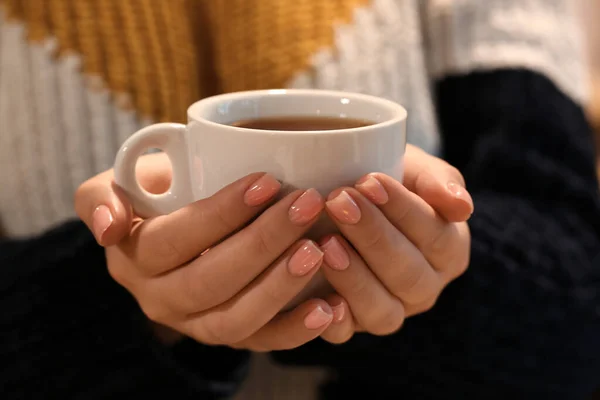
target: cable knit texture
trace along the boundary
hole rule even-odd
[[[295,1],[263,0],[0,0],[0,167],[1,171],[0,221],[6,236],[23,236],[38,233],[73,215],[72,192],[87,178],[110,167],[119,145],[132,133],[153,121],[185,122],[185,109],[194,101],[217,92],[280,87],[309,87],[363,92],[388,98],[404,105],[409,112],[408,141],[436,155],[440,145],[430,80],[451,73],[520,65],[544,73],[579,102],[585,99],[583,68],[576,22],[570,0],[493,0],[482,6],[478,0],[445,1],[435,0],[301,0]]]

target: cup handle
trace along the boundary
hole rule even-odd
[[[186,138],[187,125],[172,123],[158,123],[144,128],[136,132],[125,141],[117,154],[114,166],[115,183],[125,191],[136,215],[145,218],[168,214],[192,202],[193,196],[189,165],[189,156]],[[152,148],[157,148],[163,151],[168,157],[172,166],[172,180],[170,188],[164,194],[152,194],[141,187],[136,176],[136,164],[139,157],[143,155],[145,151]]]

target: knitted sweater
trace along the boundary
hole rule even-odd
[[[595,172],[592,137],[579,103],[586,98],[579,49],[570,0],[416,1],[404,0],[279,2],[263,0],[168,1],[106,0],[0,0],[5,7],[0,31],[0,214],[10,238],[0,241],[0,387],[2,398],[95,399],[154,396],[182,399],[209,399],[230,395],[244,375],[247,352],[203,345],[187,340],[170,349],[156,341],[134,299],[112,281],[106,271],[103,253],[81,222],[68,222],[51,229],[47,228],[72,216],[69,199],[76,183],[110,164],[118,142],[137,127],[152,121],[183,119],[183,105],[214,91],[283,86],[330,87],[374,93],[400,101],[410,110],[410,140],[435,153],[443,141],[442,155],[464,173],[477,208],[471,220],[472,252],[470,270],[445,290],[432,312],[410,319],[399,333],[386,337],[358,335],[345,345],[332,346],[318,340],[292,351],[273,354],[284,363],[325,365],[337,372],[322,391],[326,398],[356,397],[426,399],[466,398],[512,399],[584,399],[600,382],[600,196]],[[271,30],[259,27],[267,14]]]
[[[112,166],[116,151],[126,137],[145,124],[164,121],[185,122],[187,106],[205,96],[219,92],[280,87],[314,87],[364,92],[398,101],[408,109],[408,140],[433,153],[439,153],[440,144],[430,84],[447,74],[503,67],[527,67],[545,74],[576,101],[584,101],[587,95],[582,59],[583,49],[572,0],[486,0],[485,5],[476,0],[449,2],[445,0],[125,0],[0,0],[0,172],[0,224],[7,236],[24,236],[40,232],[74,215],[72,193],[85,179]]]

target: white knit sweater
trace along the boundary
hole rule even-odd
[[[576,0],[373,0],[368,6],[357,9],[352,23],[335,27],[335,45],[314,55],[311,69],[289,82],[289,87],[313,87],[364,92],[389,98],[404,104],[409,111],[409,140],[434,154],[440,150],[431,84],[446,75],[498,68],[525,67],[546,74],[565,92],[578,101],[585,101],[587,80],[584,69],[582,40],[578,24]],[[126,137],[142,126],[152,122],[145,116],[121,109],[107,92],[88,89],[99,78],[81,74],[81,57],[73,53],[56,60],[52,55],[57,40],[50,38],[41,44],[32,44],[26,40],[26,26],[17,22],[8,22],[0,12],[0,222],[5,234],[11,236],[24,236],[37,233],[74,215],[73,194],[78,185],[91,176],[111,167],[118,147]]]

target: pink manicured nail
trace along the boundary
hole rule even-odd
[[[345,314],[345,308],[343,302],[339,304],[334,306],[332,304],[331,306],[333,313],[333,321],[334,323],[338,323],[342,322],[343,319]]]
[[[307,241],[293,254],[288,263],[288,268],[290,273],[295,276],[301,276],[305,275],[320,265],[324,255],[322,251],[317,247],[315,243],[311,241]]]
[[[340,222],[348,224],[354,224],[358,223],[361,217],[361,211],[356,203],[346,191],[342,191],[333,199],[327,202],[326,205],[331,212]]]
[[[324,253],[324,261],[332,268],[336,270],[343,270],[347,269],[350,263],[349,256],[344,248],[335,237],[331,237],[326,243],[321,246]]]
[[[288,213],[290,221],[297,225],[303,225],[313,220],[323,209],[323,197],[314,189],[309,189],[302,194],[291,206]]]
[[[114,222],[114,218],[109,208],[104,205],[99,205],[95,210],[92,217],[92,227],[93,233],[97,241],[101,244],[104,234],[112,224]]]
[[[472,198],[467,190],[461,185],[455,182],[449,182],[447,185],[449,192],[456,198],[463,201],[468,204],[472,213],[474,208],[474,204]]]
[[[263,204],[275,196],[281,187],[281,184],[273,177],[267,174],[265,174],[251,185],[244,195],[244,203],[249,206],[254,207]]]
[[[307,329],[318,329],[329,323],[333,318],[333,313],[324,310],[321,306],[318,306],[306,316],[304,320],[304,324]]]
[[[357,184],[356,187],[360,192],[368,198],[374,203],[378,205],[382,205],[387,203],[389,199],[388,193],[387,192],[379,180],[372,176],[368,176],[365,180]]]

